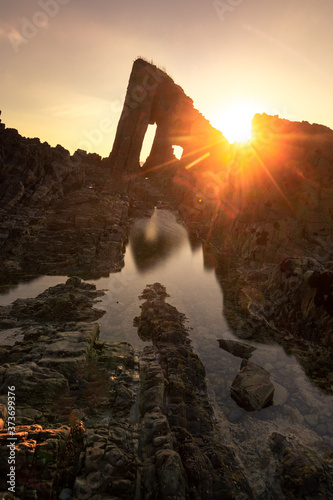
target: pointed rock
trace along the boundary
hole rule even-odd
[[[256,349],[256,348],[247,344],[232,340],[226,339],[218,339],[219,344],[220,348],[228,352],[237,357],[239,357],[245,359],[249,359],[252,355],[253,351],[257,350]]]

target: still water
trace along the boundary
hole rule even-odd
[[[277,344],[266,345],[246,341],[256,348],[250,360],[268,370],[275,387],[274,405],[259,412],[249,413],[239,408],[230,395],[230,385],[240,369],[241,359],[219,348],[218,338],[239,340],[231,331],[223,315],[223,293],[215,275],[213,257],[204,256],[201,241],[189,236],[185,228],[178,222],[175,214],[166,210],[156,210],[150,218],[136,220],[131,226],[125,258],[125,266],[121,272],[95,282],[97,288],[108,289],[99,307],[108,311],[100,320],[102,340],[124,340],[141,349],[144,344],[138,337],[137,330],[133,325],[133,318],[139,315],[141,302],[138,297],[147,284],[158,282],[165,286],[170,296],[167,301],[185,314],[188,320],[189,333],[194,350],[198,354],[206,369],[209,394],[214,404],[217,420],[227,419],[232,425],[233,438],[242,442],[242,446],[246,446],[246,440],[253,437],[253,432],[262,437],[274,430],[298,434],[312,443],[315,439],[323,440],[328,446],[333,446],[333,402],[331,397],[326,396],[309,381],[295,357],[286,354],[282,347]]]
[[[142,301],[138,298],[147,284],[158,282],[165,286],[170,297],[168,301],[188,317],[188,327],[193,327],[202,340],[207,329],[208,338],[215,339],[230,333],[222,314],[222,292],[215,275],[213,262],[204,261],[201,242],[197,239],[190,238],[185,228],[177,220],[175,214],[166,210],[155,210],[151,218],[136,220],[131,227],[125,257],[125,265],[121,273],[94,282],[98,288],[108,290],[99,307],[107,309],[107,313],[99,320],[101,327],[101,338],[105,340],[126,340],[139,349],[146,344],[137,336],[137,330],[133,325],[133,318],[139,315]]]
[[[107,292],[96,307],[106,310],[106,314],[100,319],[100,339],[108,341],[127,341],[139,350],[146,344],[137,336],[137,330],[133,325],[133,319],[140,314],[140,295],[147,284],[158,282],[165,286],[169,295],[168,301],[187,317],[190,336],[194,351],[198,354],[206,369],[208,390],[215,411],[215,415],[222,438],[236,444],[249,468],[253,470],[253,477],[258,473],[258,465],[269,435],[274,431],[301,437],[303,442],[320,448],[324,445],[333,448],[333,402],[331,397],[326,396],[309,381],[295,357],[287,355],[281,346],[261,344],[245,341],[256,348],[250,360],[268,370],[275,387],[274,405],[258,412],[247,412],[237,406],[230,396],[230,386],[240,368],[241,359],[233,356],[219,348],[218,338],[239,340],[231,331],[223,315],[223,294],[214,272],[214,258],[204,255],[201,242],[189,236],[183,225],[177,221],[176,215],[170,211],[156,209],[151,217],[134,221],[130,229],[124,268],[120,272],[92,282],[99,288]],[[66,281],[66,277],[42,277],[30,283],[23,283],[8,293],[0,296],[0,305],[8,304],[17,298],[36,296],[48,287]],[[228,420],[229,426],[223,425]]]

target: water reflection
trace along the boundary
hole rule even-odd
[[[233,423],[239,423],[252,429],[248,436],[271,431],[271,422],[284,433],[290,432],[313,439],[313,430],[329,444],[333,444],[333,416],[332,399],[324,395],[310,383],[295,356],[286,354],[284,348],[272,342],[265,344],[249,339],[245,342],[256,348],[251,359],[270,373],[275,387],[274,406],[251,415],[238,408],[230,396],[230,386],[240,367],[240,359],[219,348],[218,339],[240,340],[233,332],[233,323],[226,321],[223,309],[222,285],[227,290],[225,280],[215,271],[216,261],[215,254],[207,249],[203,252],[201,242],[193,236],[189,238],[184,227],[178,223],[175,214],[165,210],[156,210],[151,218],[136,221],[131,228],[125,258],[125,266],[120,272],[95,281],[97,288],[108,290],[98,307],[107,311],[99,321],[101,330],[99,339],[109,341],[127,341],[140,350],[146,344],[138,337],[137,328],[133,326],[133,318],[139,314],[141,303],[138,297],[147,284],[158,282],[167,287],[171,303],[189,319],[191,344],[205,366],[211,397],[221,413]],[[11,297],[2,297],[1,304],[8,303],[19,297],[36,295],[57,282],[50,283],[50,279],[64,281],[61,277],[43,277],[35,282],[20,285]],[[235,429],[235,439],[242,448],[244,439],[243,429]],[[238,317],[239,311],[234,310],[232,296],[224,305]],[[263,419],[267,427],[260,426]]]
[[[333,415],[332,400],[323,394],[310,383],[296,358],[287,354],[284,349],[270,338],[268,343],[263,343],[249,339],[245,342],[256,348],[251,359],[270,373],[275,387],[274,406],[251,415],[240,409],[230,396],[230,387],[240,368],[240,359],[219,348],[218,338],[240,341],[224,317],[222,287],[222,282],[216,272],[216,256],[206,247],[203,253],[201,242],[193,236],[189,239],[186,230],[178,223],[174,213],[158,209],[151,219],[136,221],[132,227],[125,257],[125,266],[120,273],[96,282],[97,288],[108,288],[109,292],[103,300],[107,312],[101,320],[101,340],[124,340],[139,348],[145,346],[132,323],[134,317],[139,313],[141,304],[138,297],[147,284],[158,282],[166,287],[170,296],[170,302],[189,319],[191,344],[205,366],[211,396],[219,410],[232,422],[242,423],[245,427],[249,426],[260,435],[263,431],[261,422],[275,421],[282,432],[292,432],[304,437],[308,434],[310,440],[313,430],[328,443],[333,443],[333,427],[329,422]],[[321,415],[318,423],[314,415],[318,409]],[[269,433],[271,428],[269,423],[265,432]],[[244,438],[243,433],[239,438],[241,443]]]
[[[188,232],[187,238],[188,236],[188,241],[193,252],[198,250],[201,249],[202,245],[202,243],[195,234],[189,233]]]
[[[204,269],[207,270],[216,270],[218,266],[216,253],[209,247],[208,248],[205,244],[203,247],[203,261]]]
[[[19,298],[24,299],[35,297],[46,290],[47,288],[55,286],[61,283],[63,283],[67,280],[67,276],[41,276],[39,277],[29,278],[25,278],[23,282],[3,288],[0,294],[0,306],[5,306],[10,304]]]
[[[159,210],[155,209],[153,215],[148,219],[140,219],[135,222],[130,229],[129,236],[129,240],[135,265],[138,272],[143,272],[162,264],[168,257],[187,243],[187,234],[185,228],[176,223],[176,219],[174,215],[165,210]]]
[[[185,313],[191,323],[197,313],[204,322],[214,324],[216,328],[216,335],[222,336],[223,330],[222,303],[222,294],[212,267],[203,265],[202,242],[193,236],[189,239],[186,229],[178,222],[175,214],[167,210],[157,209],[152,217],[135,221],[130,229],[128,243],[125,256],[125,265],[121,272],[99,280],[95,282],[97,287],[109,290],[99,307],[106,307],[107,313],[100,321],[101,327],[101,338],[107,340],[119,340],[119,334],[121,330],[121,339],[128,341],[138,348],[142,347],[142,343],[137,334],[137,330],[132,326],[132,318],[138,314],[141,304],[138,297],[147,284],[158,282],[164,285],[172,297],[172,302],[178,310]]]

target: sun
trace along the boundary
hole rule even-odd
[[[224,107],[220,107],[218,113],[216,112],[210,123],[216,128],[221,131],[227,140],[231,143],[235,142],[240,143],[248,142],[251,138],[251,122],[254,115],[261,110],[256,107],[255,103],[243,101],[229,103]]]

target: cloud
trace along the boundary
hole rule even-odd
[[[12,48],[15,53],[17,53],[20,46],[27,43],[27,41],[20,31],[16,27],[13,23],[8,23],[0,22],[0,41],[7,42],[8,46]]]
[[[47,108],[44,110],[47,115],[51,116],[60,117],[73,118],[77,118],[85,116],[87,116],[87,110],[84,105],[80,106],[76,106],[64,104],[65,105],[60,105],[54,106]]]
[[[81,105],[61,104],[47,108],[43,110],[47,115],[51,116],[67,118],[79,118],[91,116],[98,114],[99,108],[89,104],[84,103]]]

